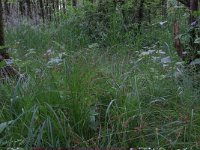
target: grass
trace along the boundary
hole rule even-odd
[[[147,34],[139,35],[132,41],[125,42],[125,44],[111,41],[112,46],[108,47],[102,47],[96,43],[91,43],[89,38],[78,27],[67,24],[62,24],[58,27],[51,26],[47,28],[43,26],[36,26],[32,27],[25,25],[11,29],[7,28],[6,35],[7,43],[11,48],[10,52],[17,66],[30,77],[28,86],[16,83],[0,85],[0,103],[1,107],[0,114],[0,145],[2,148],[15,147],[24,147],[28,149],[31,147],[148,147],[173,149],[176,148],[199,148],[200,131],[199,98],[199,93],[198,80],[193,78],[198,78],[198,74],[188,75],[187,71],[183,69],[180,76],[175,76],[177,68],[176,63],[178,59],[173,49],[169,27],[161,28],[154,27],[145,29]],[[161,63],[152,61],[153,57],[163,58],[169,56],[173,59],[165,68]],[[155,50],[154,53],[147,55],[140,55],[149,50]],[[165,54],[159,53],[161,49]],[[59,63],[55,60],[61,60]],[[152,28],[155,32],[151,32]]]

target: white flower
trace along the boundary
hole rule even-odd
[[[63,61],[61,60],[63,59],[58,58],[51,58],[50,61],[49,60],[47,64],[58,64]]]
[[[185,63],[183,62],[176,62],[176,65],[183,65]]]
[[[160,57],[152,56],[153,63],[154,62],[159,62],[160,61]]]
[[[168,22],[166,21],[162,21],[164,22],[159,22],[160,26],[162,26]]]
[[[166,64],[167,63],[171,63],[171,59],[170,56],[166,56],[168,57],[165,57],[161,59],[161,63]]]
[[[48,49],[46,52],[45,54],[44,52],[44,57],[48,57],[53,54],[54,54],[54,51],[52,49]]]
[[[52,51],[53,50],[49,49],[45,52],[48,53],[52,53]]]
[[[99,47],[98,43],[94,43],[90,45],[88,45],[88,49],[89,47],[90,49]]]
[[[155,50],[149,50],[147,51],[143,52],[139,55],[141,56],[144,56],[149,55],[155,52]]]
[[[200,64],[200,59],[196,59],[189,64],[191,65],[196,65]]]
[[[161,50],[158,51],[159,54],[163,54],[163,55],[167,53]]]
[[[11,59],[5,59],[6,64],[9,65],[13,64],[13,60]]]

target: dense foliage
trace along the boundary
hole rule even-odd
[[[199,74],[198,69],[200,60],[195,58],[199,47],[199,11],[189,11],[187,7],[181,3],[174,0],[155,0],[151,1],[143,0],[128,0],[72,1],[53,1],[43,0],[33,1],[29,7],[30,0],[26,1],[3,1],[5,30],[5,46],[9,47],[8,52],[12,59],[12,66],[18,71],[17,78],[11,77],[7,74],[0,73],[0,148],[15,149],[19,148],[28,149],[35,147],[98,147],[103,148],[108,147],[145,147],[169,149],[199,149],[200,129]],[[194,57],[189,63],[177,55],[179,43],[185,52],[191,53]],[[179,26],[179,33],[173,38],[173,25],[176,20]],[[194,20],[190,23],[198,22],[194,26],[188,25],[188,20],[192,16]],[[0,60],[1,69],[8,64],[6,60]]]

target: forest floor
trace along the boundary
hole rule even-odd
[[[161,147],[169,149],[180,148],[199,148],[200,142],[200,134],[199,75],[188,71],[176,55],[174,50],[170,32],[159,30],[147,36],[141,35],[134,44],[117,44],[107,47],[102,47],[97,43],[89,43],[87,37],[82,36],[78,33],[77,35],[70,30],[65,30],[66,27],[45,29],[45,27],[38,26],[34,27],[26,25],[6,30],[6,35],[7,45],[9,45],[11,54],[15,65],[20,68],[20,73],[27,73],[27,79],[25,83],[23,82],[8,81],[8,84],[0,84],[0,95],[1,103],[0,118],[1,122],[0,127],[0,147],[94,147]],[[141,46],[148,41],[156,37],[156,34],[161,39],[145,46]]]

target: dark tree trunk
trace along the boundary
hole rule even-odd
[[[72,0],[72,6],[76,7],[77,5],[77,0]]]
[[[184,50],[183,51],[182,46],[179,38],[177,38],[177,37],[179,33],[178,28],[178,24],[176,21],[174,24],[174,37],[175,47],[179,56],[184,60],[185,60],[189,63],[197,58],[200,58],[200,54],[199,56],[198,51],[200,48],[200,44],[198,43],[194,43],[196,36],[196,34],[200,34],[195,32],[195,31],[198,26],[198,21],[194,14],[195,11],[198,11],[198,1],[200,0],[176,0],[179,2],[183,4],[190,10],[189,25],[189,31],[190,39],[189,43],[190,49],[189,53],[185,55],[183,54]]]
[[[48,21],[51,21],[52,20],[51,16],[52,18],[52,0],[47,0],[47,4],[48,16]]]
[[[141,35],[141,26],[144,15],[144,4],[145,0],[141,0],[140,3],[138,11],[138,17],[137,15],[138,25],[138,30]]]
[[[45,14],[47,22],[48,20],[49,22],[49,0],[46,0],[45,3],[46,6],[45,7],[46,14]]]
[[[48,21],[51,21],[51,14],[52,16],[51,12],[52,13],[51,11],[52,7],[51,3],[52,5],[51,0],[47,0],[46,6],[47,12]]]
[[[49,21],[52,21],[52,0],[50,0],[49,5]]]
[[[167,0],[161,0],[161,14],[165,19],[167,16]]]
[[[200,47],[200,44],[198,43],[194,43],[196,36],[197,33],[195,31],[198,26],[198,22],[196,17],[194,16],[194,12],[197,11],[198,11],[198,0],[190,0],[190,15],[189,22],[190,32],[189,30],[190,38],[190,49],[192,50],[191,52],[192,58],[196,59],[194,58],[196,58],[198,54],[197,54]]]
[[[27,6],[27,12],[28,16],[32,19],[32,15],[31,4],[31,0],[26,0]]]
[[[45,22],[44,9],[44,5],[42,0],[39,0],[40,12],[40,17],[42,17],[43,24]]]
[[[148,17],[148,21],[150,25],[151,23],[151,19],[152,21],[151,16],[151,9],[148,9],[148,14],[149,12]]]
[[[59,0],[56,0],[55,5],[57,11],[59,11]]]
[[[198,11],[198,0],[190,0],[190,10],[191,14],[190,12],[190,17],[189,21],[190,25],[194,22],[197,21],[196,18],[193,13],[196,11]]]
[[[3,13],[2,0],[0,0],[0,61],[2,61],[4,59],[9,59],[9,55],[7,54],[6,49],[4,46],[5,46],[4,32],[3,17]]]
[[[179,26],[177,21],[174,21],[173,26],[173,31],[174,45],[176,49],[177,53],[180,58],[183,58],[181,59],[185,61],[187,56],[185,54],[184,56],[183,50],[180,39],[176,37],[179,35]]]
[[[10,12],[8,0],[5,0],[4,4],[5,14],[6,16],[10,15]]]
[[[25,15],[25,5],[23,4],[25,4],[24,1],[25,0],[20,0],[19,4],[21,15]]]
[[[21,0],[19,2],[19,7],[21,15],[25,15],[25,9],[24,2],[25,1]]]
[[[0,45],[1,47],[4,46],[5,43],[4,38],[4,32],[3,19],[3,11],[2,4],[2,0],[0,0]],[[2,49],[1,48],[1,50],[2,50]]]
[[[63,13],[66,14],[66,2],[67,1],[63,0],[62,4],[63,6]]]

